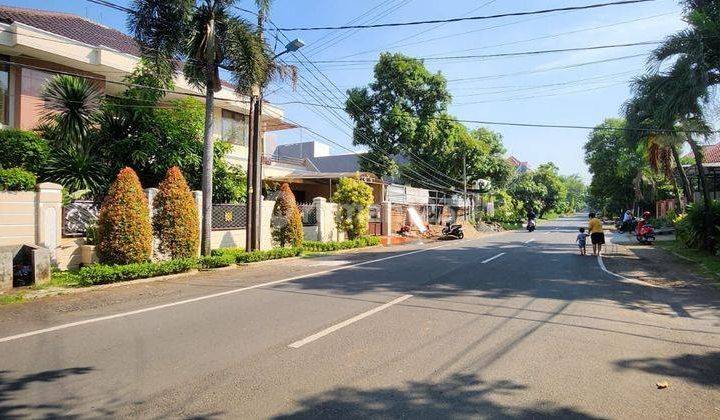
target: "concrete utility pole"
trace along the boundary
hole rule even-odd
[[[262,88],[258,87],[251,100],[250,108],[251,116],[249,123],[250,129],[250,140],[248,146],[248,165],[246,221],[246,251],[260,250],[261,228],[262,182],[263,178],[262,171],[264,145],[261,139],[263,97]],[[286,53],[296,51],[305,44],[300,40],[296,39],[287,44],[284,51],[274,56],[273,60]],[[264,15],[261,11],[258,15],[258,35],[262,41],[262,30],[264,22]]]
[[[463,216],[465,221],[467,221],[468,204],[467,201],[467,186],[466,165],[466,156],[467,155],[463,154],[463,170],[464,198],[463,196],[464,204],[464,212]]]

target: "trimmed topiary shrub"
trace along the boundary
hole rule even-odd
[[[99,242],[97,246],[98,257],[101,262],[113,264],[124,264],[144,262],[150,259],[152,251],[152,229],[147,199],[142,188],[137,175],[131,168],[126,167],[119,172],[117,177],[111,186],[101,208],[98,219],[98,230]]]
[[[169,254],[172,259],[194,257],[198,256],[199,246],[199,235],[198,214],[192,193],[180,169],[174,166],[168,169],[165,179],[159,184],[157,194],[153,202],[154,213],[153,218],[153,229],[159,240],[159,250],[163,253]]]
[[[33,191],[37,182],[37,178],[36,175],[22,168],[11,168],[9,169],[0,169],[0,190],[15,191]]]
[[[36,174],[48,158],[49,154],[49,147],[47,141],[43,139],[33,132],[14,129],[0,129],[0,168],[6,168],[20,167]]]
[[[338,187],[333,195],[333,201],[340,205],[336,214],[336,224],[338,228],[346,232],[350,240],[368,234],[369,212],[369,207],[373,202],[373,192],[372,188],[359,179],[351,178],[340,178]]]
[[[280,188],[273,212],[272,223],[272,234],[273,240],[283,247],[287,245],[294,247],[301,247],[303,240],[303,234],[302,217],[294,196],[288,184],[284,183]]]

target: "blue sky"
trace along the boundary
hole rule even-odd
[[[473,120],[584,125],[598,125],[604,118],[617,116],[622,103],[629,97],[628,81],[645,70],[645,55],[653,46],[623,48],[494,59],[455,61],[427,61],[430,71],[441,71],[449,80],[475,78],[449,82],[449,88],[454,98],[449,111],[458,118]],[[676,0],[657,0],[652,2],[590,10],[435,25],[328,32],[286,33],[289,38],[301,37],[307,45],[303,50],[311,60],[375,60],[381,51],[393,51],[420,57],[498,53],[661,40],[665,36],[682,28],[681,9]],[[545,0],[462,0],[448,1],[426,0],[274,0],[270,18],[280,27],[326,25],[341,25],[359,17],[358,23],[440,19],[468,15],[480,15],[588,4],[597,1]],[[487,126],[502,134],[509,153],[535,166],[546,161],[554,161],[565,175],[577,173],[589,180],[581,149],[589,132],[581,130]],[[3,4],[71,12],[125,31],[125,16],[120,12],[81,0],[4,0]],[[318,108],[293,104],[283,106],[289,119],[299,122],[351,149],[351,129],[336,119],[331,124],[318,114]],[[372,77],[372,63],[346,64],[317,64],[320,70],[341,89],[368,84]],[[268,88],[272,102],[304,101],[317,102],[299,89],[294,92],[288,84],[278,83]],[[312,75],[300,67],[301,78],[328,91],[322,100],[340,105],[342,97],[321,74]],[[279,135],[280,142],[317,139],[311,133],[290,130]],[[644,56],[567,68],[578,64],[637,54]],[[253,1],[238,1],[238,5],[252,9]],[[333,153],[349,153],[342,148],[333,146]],[[129,5],[130,0],[115,0],[116,4]]]

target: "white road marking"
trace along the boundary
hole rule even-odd
[[[303,339],[289,344],[288,347],[297,348],[321,338],[331,333],[354,323],[394,305],[412,297],[413,295],[408,294],[395,299],[382,305],[360,314],[330,327],[317,333]]]
[[[530,238],[532,239],[529,239],[524,242],[522,242],[526,245],[536,240],[534,238]]]
[[[481,262],[481,264],[485,264],[492,261],[493,260],[500,257],[501,256],[505,254],[505,252],[503,252],[501,253],[496,255],[485,260]]]
[[[598,254],[597,257],[598,264],[602,271],[615,277],[619,279],[624,283],[635,284],[649,287],[658,288],[663,288],[663,287],[649,283],[634,279],[627,278],[619,274],[609,271],[606,267],[602,259],[601,254]]]
[[[321,275],[374,263],[441,248],[449,245],[449,243],[429,248],[426,248],[399,254],[330,269],[318,272],[310,273],[240,288],[184,300],[136,310],[69,323],[59,325],[0,338],[0,343],[8,342],[20,339],[48,333],[93,323],[115,319],[182,305],[234,294],[250,290]]]

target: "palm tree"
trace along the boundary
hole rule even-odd
[[[685,140],[680,134],[672,130],[661,129],[666,119],[662,117],[661,121],[656,121],[656,111],[664,99],[661,87],[663,83],[662,76],[656,75],[644,75],[633,81],[632,86],[634,97],[623,106],[628,130],[624,134],[629,144],[636,146],[644,143],[647,153],[649,164],[656,173],[662,168],[667,178],[676,183],[672,170],[673,163],[678,173],[683,193],[687,203],[693,202],[694,196],[691,184],[682,165],[679,150]]]
[[[93,141],[93,133],[97,124],[101,102],[101,92],[94,84],[86,79],[67,75],[55,75],[43,88],[41,96],[44,101],[42,123],[39,129],[50,142],[53,151],[42,169],[44,179],[59,183],[71,192],[88,191],[100,196],[108,180],[105,165],[100,159]]]
[[[66,75],[56,75],[44,86],[40,96],[43,100],[42,124],[41,129],[46,137],[56,142],[56,145],[82,147],[90,131],[93,127],[101,104],[101,91],[87,79]]]
[[[270,49],[248,22],[230,13],[235,0],[135,0],[128,22],[131,30],[139,44],[144,57],[160,71],[174,71],[181,63],[184,76],[188,82],[205,91],[205,117],[202,187],[203,194],[202,253],[207,256],[210,252],[212,201],[213,147],[213,114],[214,96],[221,88],[220,68],[228,70],[238,94],[249,95],[255,89],[266,86],[275,68]],[[269,6],[269,0],[260,1],[260,6]]]

